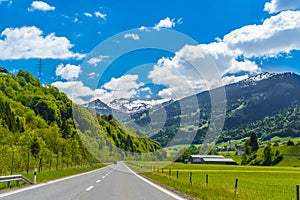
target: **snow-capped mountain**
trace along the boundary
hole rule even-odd
[[[85,107],[95,111],[101,114],[121,114],[121,113],[125,114],[129,114],[129,115],[141,112],[146,110],[155,109],[166,106],[174,102],[174,100],[172,99],[151,100],[145,101],[147,100],[132,100],[121,98],[123,99],[116,99],[107,104],[98,99],[83,105]]]
[[[257,84],[257,82],[268,79],[276,75],[277,74],[273,73],[263,72],[265,73],[258,74],[254,76],[248,78],[240,82],[241,86],[242,87],[246,87],[253,86]]]
[[[109,103],[108,105],[115,110],[121,111],[122,112],[127,113],[129,114],[138,112],[146,109],[150,109],[152,106],[143,102],[139,101],[133,101],[126,99],[116,99]]]
[[[111,114],[123,116],[120,118],[122,118],[126,115],[131,115],[139,113],[142,113],[143,111],[160,109],[162,107],[168,106],[174,102],[174,100],[172,99],[150,100],[133,100],[121,98],[122,99],[116,99],[108,103],[107,104],[98,99],[91,102],[83,105],[83,106],[95,111],[101,114]],[[265,72],[251,77],[234,84],[232,84],[241,87],[239,88],[244,88],[253,86],[257,85],[261,81],[276,77],[279,75],[277,74]]]
[[[131,114],[137,113],[145,110],[149,110],[154,108],[164,106],[169,103],[166,102],[173,102],[173,100],[166,99],[158,100],[148,100],[150,101],[142,100],[135,100],[121,99],[117,99],[115,100],[114,100],[108,104],[112,109],[120,111],[124,113]]]

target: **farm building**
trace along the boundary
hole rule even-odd
[[[224,156],[218,155],[191,155],[190,158],[190,163],[199,164],[222,164],[235,165],[236,163],[233,159],[229,158],[225,158]]]

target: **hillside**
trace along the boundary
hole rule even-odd
[[[221,135],[218,141],[220,142],[247,137],[251,132],[255,132],[263,140],[268,140],[275,136],[284,137],[290,136],[293,137],[300,137],[300,123],[299,125],[300,104],[300,75],[290,73],[278,74],[274,74],[264,73],[237,83],[225,86],[227,101],[227,112],[224,127]],[[189,137],[190,132],[197,131],[194,143],[199,143],[203,142],[204,137],[207,133],[211,111],[210,97],[209,92],[204,92],[197,95],[198,105],[192,104],[192,97],[183,99],[165,107],[167,115],[167,119],[163,128],[159,130],[153,130],[149,133],[154,140],[158,141],[163,145],[167,145],[178,131],[185,133]],[[182,115],[180,105],[184,105],[187,109],[191,111],[191,115]],[[187,126],[184,122],[190,120],[198,120],[198,126]],[[180,141],[173,140],[171,145],[185,143],[184,139]],[[192,119],[199,114],[200,119]],[[158,111],[153,111],[153,115]]]
[[[49,85],[42,86],[36,78],[26,71],[20,70],[16,76],[9,74],[3,67],[0,70],[0,167],[0,174],[7,172],[10,168],[9,162],[13,150],[15,159],[15,167],[23,170],[29,153],[30,153],[32,167],[36,167],[36,164],[42,157],[47,159],[56,157],[63,160],[64,165],[71,165],[76,163],[89,162],[89,159],[93,157],[99,160],[110,160],[120,158],[125,156],[129,153],[138,152],[152,152],[160,148],[160,144],[147,138],[141,133],[122,125],[111,116],[100,116],[78,105],[73,105],[66,95],[62,93],[56,88]]]

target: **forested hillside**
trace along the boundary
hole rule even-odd
[[[274,74],[264,73],[237,83],[225,86],[227,106],[226,111],[226,117],[224,127],[221,135],[219,138],[219,142],[227,141],[233,139],[240,139],[248,136],[254,131],[262,141],[268,140],[275,136],[282,137],[300,137],[300,126],[299,122],[300,110],[300,76],[292,73]],[[151,137],[163,145],[167,144],[179,130],[187,134],[187,139],[191,132],[198,132],[193,143],[202,143],[207,132],[210,122],[211,106],[210,99],[210,95],[207,91],[197,95],[198,105],[193,104],[190,97],[177,101],[170,105],[165,107],[167,118],[165,125],[161,130],[152,130]],[[183,123],[188,120],[199,120],[199,126],[189,126]],[[183,115],[181,112],[181,106],[184,106],[191,111],[189,115]],[[180,141],[174,141],[174,144],[184,144],[184,140]],[[197,115],[200,118],[196,119]]]
[[[66,95],[50,85],[42,86],[37,79],[27,72],[22,70],[16,75],[12,75],[2,68],[0,70],[0,174],[6,173],[10,170],[12,153],[14,154],[15,168],[24,170],[30,155],[30,168],[37,167],[39,162],[50,163],[54,158],[61,165],[75,165],[89,162],[90,158],[101,160],[115,159],[123,157],[134,152],[152,152],[160,148],[160,144],[149,139],[143,138],[143,134],[120,124],[111,116],[101,116],[77,105],[73,105]],[[78,121],[74,120],[74,116],[77,116]],[[92,154],[88,152],[92,150]]]

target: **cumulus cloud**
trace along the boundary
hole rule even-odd
[[[50,6],[50,5],[42,1],[33,1],[30,8],[28,8],[28,11],[32,12],[37,10],[42,11],[54,11],[55,9],[55,7],[54,6]]]
[[[39,58],[46,59],[44,58],[61,59],[67,59],[72,58],[81,59],[86,56],[83,54],[75,53],[69,50],[74,46],[66,37],[58,37],[53,33],[50,34],[43,37],[43,32],[38,28],[34,26],[29,27],[15,28],[7,28],[1,33],[2,41],[0,38],[0,59],[3,60],[28,59],[33,58]]]
[[[158,95],[166,99],[179,99],[191,95],[195,93],[195,86],[199,81],[194,78],[197,73],[191,66],[186,63],[184,64],[180,57],[176,56],[172,59],[168,58],[164,58],[160,59],[154,67],[152,71],[149,72],[148,77],[153,83],[166,86],[167,88],[160,91]],[[205,85],[201,84],[197,86],[199,86],[203,90],[205,89]]]
[[[208,44],[190,45],[185,46],[177,52],[173,58],[164,58],[159,60],[148,76],[154,83],[166,85],[166,89],[160,91],[159,95],[165,98],[169,98],[175,94],[180,94],[186,96],[209,89],[236,82],[249,77],[249,75],[260,73],[262,70],[255,60],[288,55],[295,50],[300,50],[300,11],[282,11],[281,13],[266,19],[260,25],[248,25],[235,30],[227,34],[221,39],[219,38],[214,42]],[[219,72],[219,81],[214,77],[209,77],[210,69],[215,66]],[[194,63],[199,63],[199,66],[193,66]],[[185,90],[187,86],[193,90]],[[164,74],[168,74],[167,78]]]
[[[293,10],[299,8],[300,8],[300,1],[298,0],[271,0],[271,1],[266,3],[264,7],[264,10],[270,13],[276,13],[285,10]]]
[[[154,26],[154,29],[158,30],[162,28],[171,28],[175,27],[176,22],[175,24],[174,19],[175,21],[174,17],[173,19],[168,18],[170,17],[166,17],[166,18],[159,21],[159,23]]]
[[[100,63],[104,61],[105,59],[109,58],[109,56],[105,56],[101,55],[101,56],[90,58],[87,62],[90,64],[95,66],[96,67],[98,63]]]
[[[79,77],[79,75],[82,71],[81,72],[81,67],[79,66],[68,64],[64,66],[65,65],[62,64],[58,65],[55,72],[56,74],[56,76],[60,76],[62,78],[66,80],[73,80]]]
[[[253,25],[245,26],[239,29],[235,30],[224,36],[223,41],[232,49],[238,49],[243,52],[246,57],[275,57],[282,53],[289,53],[293,50],[300,49],[300,11],[283,11],[277,15],[269,18],[263,21],[262,25]]]
[[[80,81],[75,81],[63,82],[59,81],[57,82],[53,82],[51,85],[58,88],[60,91],[65,93],[73,102],[79,104],[83,104],[87,102],[82,99],[85,98],[91,98],[95,95],[95,91],[86,86]]]
[[[139,91],[144,85],[142,82],[138,83],[138,75],[132,75],[128,74],[120,77],[121,78],[112,78],[109,82],[105,83],[102,87],[96,89],[92,89],[84,85],[84,83],[80,81],[76,81],[60,82],[62,81],[54,82],[52,85],[58,88],[62,92],[66,93],[69,98],[76,103],[81,104],[97,99],[101,99],[103,102],[108,103],[115,99],[125,98],[129,99],[137,95]],[[98,75],[94,72],[89,74],[92,78]],[[150,93],[151,91],[147,89],[143,90]],[[71,77],[71,75],[67,75],[65,76]]]
[[[124,37],[125,38],[132,38],[134,40],[139,40],[140,39],[138,34],[128,33],[129,34],[125,34]]]
[[[122,76],[119,78],[114,78],[114,77],[108,82],[103,85],[103,88],[109,91],[120,94],[124,94],[125,96],[129,96],[125,93],[130,93],[129,95],[134,94],[135,94],[135,90],[143,86],[145,84],[143,83],[137,83],[138,75],[133,75],[129,74],[127,75]],[[122,95],[117,95],[120,99],[121,97],[122,99]],[[128,97],[123,97],[123,98],[127,98]]]
[[[104,14],[98,11],[97,11],[93,13],[96,15],[95,16],[100,18],[104,20],[106,20],[106,18],[107,14]]]

